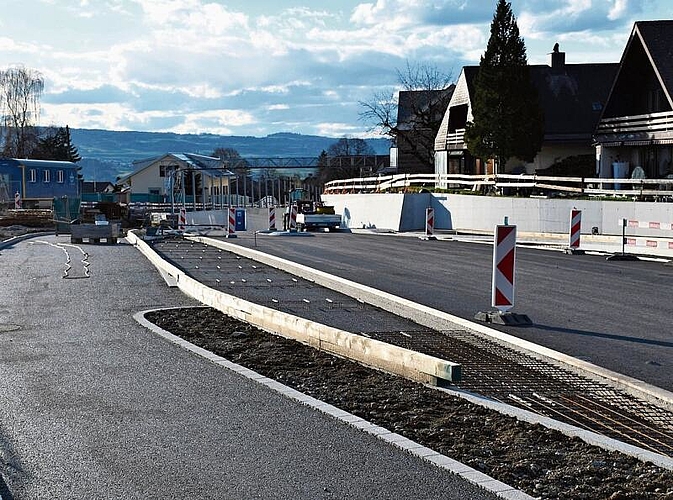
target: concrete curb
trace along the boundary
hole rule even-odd
[[[390,431],[334,406],[302,393],[281,383],[228,360],[208,351],[164,330],[145,319],[144,315],[149,312],[160,311],[165,309],[154,309],[138,312],[133,317],[138,323],[171,342],[218,365],[228,369],[269,388],[287,397],[330,416],[371,435],[454,474],[504,499],[511,500],[533,500],[533,497],[525,493],[472,468],[409,439],[401,435]]]

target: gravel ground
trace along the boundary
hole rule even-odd
[[[402,379],[314,349],[294,341],[270,334],[210,308],[190,308],[148,313],[146,318],[166,330],[227,359],[429,447],[536,497],[548,499],[650,499],[673,498],[673,473],[616,452],[609,452],[541,426],[525,423],[423,385]]]

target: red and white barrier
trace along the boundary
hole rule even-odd
[[[425,236],[434,236],[434,227],[435,223],[434,212],[434,208],[428,207],[426,210]]]
[[[178,230],[183,231],[185,231],[186,223],[186,209],[184,206],[180,208],[179,213],[178,226]]]
[[[572,208],[570,218],[569,245],[570,249],[578,249],[580,245],[581,222],[582,212],[581,210],[573,209]]]
[[[636,228],[651,229],[669,231],[673,230],[673,223],[669,222],[648,221],[628,220],[627,218],[625,226],[631,228]],[[621,226],[623,219],[618,219]]]
[[[289,220],[289,230],[292,231],[296,231],[297,229],[297,206],[295,205],[291,205],[290,207]]]
[[[228,211],[227,224],[227,237],[235,237],[236,225],[236,207],[229,207]]]
[[[22,206],[21,200],[21,196],[19,192],[17,191],[15,194],[14,198],[15,204],[15,209],[21,209],[21,204]]]
[[[673,241],[665,240],[654,240],[641,237],[624,237],[624,244],[627,246],[639,247],[643,247],[653,249],[669,250],[673,250]]]
[[[269,207],[268,210],[268,219],[269,225],[268,229],[271,231],[275,231],[276,229],[276,222],[275,207]]]
[[[495,228],[494,241],[493,264],[492,293],[492,306],[496,308],[502,313],[506,312],[514,306],[515,279],[516,225],[497,225]]]

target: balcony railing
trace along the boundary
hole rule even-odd
[[[626,116],[611,118],[605,118],[600,121],[597,128],[596,133],[597,138],[604,141],[618,141],[622,142],[642,140],[648,140],[673,137],[673,112],[661,112],[659,113]]]
[[[454,150],[459,149],[461,150],[466,149],[466,146],[464,138],[465,133],[465,129],[456,129],[456,131],[452,133],[448,133],[446,137],[446,148],[450,150]]]

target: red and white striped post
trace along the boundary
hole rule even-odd
[[[276,231],[276,222],[275,207],[272,206],[268,208],[268,216],[269,228],[268,226],[269,231]]]
[[[570,249],[579,249],[580,243],[581,224],[582,210],[573,209],[572,208],[570,218],[569,245]]]
[[[17,191],[15,194],[14,198],[15,204],[15,209],[21,209],[21,204],[22,206],[21,200],[21,196],[19,192]]]
[[[186,209],[183,205],[179,210],[178,226],[178,230],[183,231],[185,231],[186,223]]]
[[[426,212],[425,235],[424,236],[429,237],[434,235],[434,229],[435,221],[434,212],[434,208],[430,207],[426,207]]]
[[[291,205],[290,207],[289,226],[289,230],[292,231],[296,231],[297,229],[297,206],[295,205]]]
[[[228,207],[227,228],[227,237],[236,237],[235,231],[236,231],[236,207]]]
[[[502,313],[506,312],[514,306],[515,280],[516,231],[516,225],[497,225],[495,229],[494,241],[493,264],[492,291],[492,306]]]

